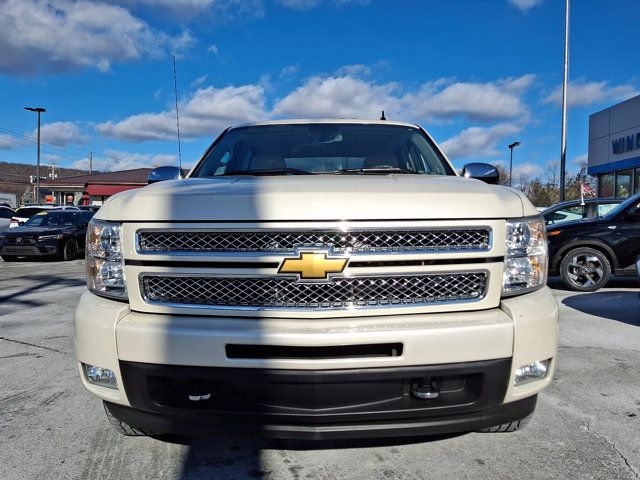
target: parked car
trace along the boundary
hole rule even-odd
[[[547,227],[550,265],[549,275],[560,275],[568,288],[578,291],[594,291],[604,287],[612,274],[624,276],[637,274],[636,259],[640,253],[640,194],[637,194],[619,205],[602,218],[567,222],[560,225],[551,225]]]
[[[591,199],[566,201],[552,206],[542,211],[543,216],[547,225],[554,225],[569,221],[603,217],[618,205],[625,200],[622,198],[616,198],[610,197],[608,198],[595,198]]]
[[[11,218],[15,215],[15,211],[12,208],[4,206],[0,206],[0,231],[7,230],[10,226],[10,222]]]
[[[23,207],[19,207],[15,212],[15,214],[10,221],[10,228],[18,227],[23,224],[29,219],[38,213],[47,210],[66,210],[79,211],[78,207],[70,206],[42,205],[28,205]]]
[[[38,213],[29,219],[21,226],[5,231],[0,236],[0,255],[4,261],[14,261],[21,257],[57,256],[69,261],[76,258],[79,252],[84,250],[87,225],[94,213],[56,209],[49,209]]]
[[[77,208],[83,211],[89,211],[95,213],[99,210],[101,206],[99,205],[81,205],[77,207]]]

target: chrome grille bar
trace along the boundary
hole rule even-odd
[[[331,309],[414,306],[442,303],[455,303],[481,300],[485,295],[488,283],[488,272],[484,271],[390,275],[369,275],[336,278],[326,283],[300,283],[289,277],[228,277],[222,276],[150,274],[140,274],[140,287],[145,301],[149,304],[182,306],[206,306],[210,308],[297,310],[295,309]]]
[[[442,228],[383,230],[352,230],[346,231],[332,230],[258,231],[213,231],[141,230],[137,232],[137,248],[139,253],[147,254],[226,253],[253,253],[282,254],[293,253],[298,248],[307,247],[329,248],[338,253],[409,253],[448,251],[489,251],[491,241],[491,231],[489,227],[469,228]]]

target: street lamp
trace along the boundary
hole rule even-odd
[[[510,159],[509,180],[509,185],[511,188],[512,184],[512,180],[513,160],[513,149],[518,146],[521,145],[521,142],[517,141],[513,143],[508,145],[508,147],[510,150]]]
[[[36,107],[24,107],[24,109],[33,112],[37,112],[37,159],[36,182],[36,196],[35,203],[40,203],[40,130],[41,124],[40,117],[41,113],[46,112],[46,108]]]

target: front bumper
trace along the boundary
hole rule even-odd
[[[36,244],[26,245],[6,244],[0,247],[0,254],[10,256],[28,256],[30,257],[43,256],[60,255],[60,250],[57,244],[38,243]]]
[[[300,431],[313,438],[346,425],[345,433],[372,425],[383,425],[391,431],[405,423],[407,432],[436,432],[441,418],[443,431],[468,430],[501,423],[500,419],[515,420],[527,407],[533,409],[532,398],[549,384],[553,375],[557,344],[557,305],[550,291],[546,288],[536,292],[503,300],[499,308],[478,311],[338,319],[225,318],[133,313],[128,305],[85,293],[76,311],[75,324],[77,361],[113,370],[118,378],[119,389],[110,389],[89,384],[81,373],[86,388],[131,417],[130,407],[142,418],[151,421],[151,431],[163,431],[157,423],[187,425],[190,420],[196,424],[221,424],[231,413],[216,406],[205,412],[171,403],[164,405],[154,397],[147,376],[130,375],[132,365],[166,372],[187,368],[183,377],[200,381],[216,372],[225,371],[239,377],[258,371],[240,390],[246,399],[252,383],[259,391],[267,388],[259,380],[269,372],[297,372],[315,379],[328,375],[351,374],[362,370],[371,382],[390,371],[399,372],[400,378],[391,389],[393,394],[377,396],[375,388],[364,388],[361,395],[328,406],[316,402],[342,391],[345,386],[321,393],[318,386],[327,382],[306,382],[311,386],[301,398],[312,398],[315,404],[300,406],[311,411],[294,430],[283,428],[291,423],[273,409],[283,405],[268,401],[247,417],[266,409],[277,416],[258,419],[262,429],[286,432]],[[427,411],[421,406],[416,414],[406,405],[392,402],[411,401],[407,386],[416,379],[437,376],[455,377],[459,368],[472,369],[484,364],[479,372],[484,379],[479,385],[468,379],[468,396],[456,403]],[[288,354],[326,346],[331,353],[344,346],[376,346],[381,344],[402,345],[396,353],[385,355],[332,354],[322,355]],[[543,379],[519,386],[514,385],[515,369],[532,361],[552,359],[549,374]],[[345,423],[332,418],[333,425],[317,425],[319,412],[336,406],[348,415],[359,413],[349,410],[360,404],[367,405],[369,417],[349,417]],[[490,373],[485,362],[502,362],[501,374]],[[230,355],[230,344],[253,347],[240,354]],[[231,423],[237,426],[243,423],[235,411]],[[357,390],[362,381],[349,384],[348,391]],[[237,390],[237,385],[223,388],[221,392]],[[284,355],[271,354],[282,349],[288,353]],[[375,410],[382,404],[391,410]],[[184,389],[182,400],[188,395]]]
[[[106,406],[116,417],[139,429],[157,434],[172,433],[198,434],[213,430],[230,429],[251,432],[255,435],[307,439],[329,439],[377,436],[419,435],[480,429],[517,420],[533,412],[537,396],[502,405],[510,367],[510,359],[452,365],[419,367],[316,371],[241,369],[220,369],[201,367],[179,367],[121,362],[124,383],[149,386],[129,391],[133,408],[112,404]],[[439,386],[439,397],[421,400],[411,395],[412,385],[435,381]],[[196,402],[191,401],[181,392],[189,392],[195,395],[210,394],[209,399]]]

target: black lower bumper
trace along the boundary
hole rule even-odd
[[[121,362],[122,383],[132,407],[109,404],[109,409],[113,415],[134,427],[159,434],[172,433],[195,434],[228,429],[247,431],[267,437],[310,439],[328,439],[437,434],[476,430],[521,419],[534,411],[536,400],[535,396],[517,402],[502,404],[509,378],[511,359],[431,366],[337,370],[287,370],[187,367]],[[420,398],[419,392],[437,392],[436,396]]]

